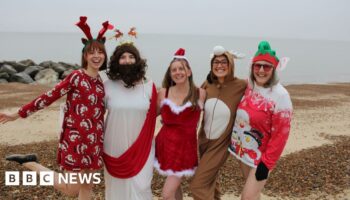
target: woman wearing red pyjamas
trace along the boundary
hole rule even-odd
[[[81,17],[79,22],[76,25],[81,28],[87,37],[82,39],[84,46],[82,53],[82,69],[75,70],[51,90],[38,97],[28,104],[21,107],[17,113],[9,114],[0,113],[0,122],[4,123],[18,119],[19,117],[25,118],[37,111],[51,104],[62,96],[67,95],[64,112],[64,116],[57,154],[57,161],[61,169],[68,173],[74,172],[79,174],[92,173],[99,169],[103,166],[102,154],[103,150],[104,117],[105,109],[103,100],[105,95],[102,81],[98,73],[100,70],[106,68],[107,58],[106,52],[104,44],[105,40],[104,34],[107,30],[112,28],[108,21],[104,22],[103,26],[96,39],[92,38],[89,27],[86,23],[87,17]],[[90,199],[92,196],[92,183],[78,182],[78,184],[66,184],[58,182],[58,174],[55,172],[54,183],[54,187],[59,190],[68,195],[78,195],[80,199]],[[17,162],[23,166],[39,173],[42,171],[51,171],[37,162],[38,160],[36,154],[29,154],[25,155],[15,154],[6,157],[7,160]]]

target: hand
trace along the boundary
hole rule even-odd
[[[266,166],[261,160],[260,163],[258,165],[255,175],[257,181],[259,181],[266,180],[268,176],[269,170]]]
[[[8,114],[0,113],[0,123],[3,124],[4,124],[10,121],[13,121],[19,118],[19,117],[18,113]]]

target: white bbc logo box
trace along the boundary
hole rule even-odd
[[[22,185],[30,186],[33,185],[37,185],[38,183],[39,182],[39,185],[48,186],[53,185],[54,183],[54,172],[49,171],[45,172],[40,172],[39,179],[39,181],[37,179],[37,173],[34,171],[23,171],[21,177],[19,171],[6,171],[5,174],[5,185],[12,186],[16,186],[20,185],[20,180],[22,177]]]

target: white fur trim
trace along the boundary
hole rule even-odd
[[[179,106],[172,102],[170,99],[166,98],[161,102],[161,107],[165,104],[166,104],[170,107],[172,112],[178,115],[180,113],[186,109],[187,108],[192,106],[192,103],[188,101],[187,103],[181,106]]]
[[[176,176],[180,178],[184,176],[188,177],[193,176],[197,167],[193,168],[194,169],[189,169],[180,171],[176,171],[176,172],[172,170],[169,170],[171,169],[165,171],[161,169],[160,168],[160,164],[157,159],[155,159],[154,164],[154,168],[157,170],[160,175],[167,176]]]
[[[186,60],[188,59],[184,56],[179,56],[175,55],[174,58],[184,59]]]

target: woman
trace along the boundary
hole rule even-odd
[[[190,186],[194,199],[220,199],[219,185],[217,181],[218,173],[219,169],[225,162],[228,156],[227,147],[230,142],[230,136],[232,129],[237,107],[240,100],[246,87],[246,81],[234,77],[234,59],[239,57],[231,53],[220,46],[216,46],[214,49],[214,54],[211,60],[211,70],[208,76],[208,80],[202,86],[206,91],[207,95],[204,107],[204,114],[201,128],[199,132],[199,147],[200,159],[199,164]]]
[[[163,125],[156,138],[156,154],[155,167],[161,175],[167,176],[162,193],[163,200],[169,200],[182,199],[182,194],[180,185],[183,176],[192,176],[198,164],[197,149],[197,127],[201,111],[203,108],[205,97],[205,90],[197,88],[194,83],[191,69],[185,55],[185,50],[180,48],[176,53],[167,70],[163,80],[163,87],[158,94],[158,106],[162,119]]]
[[[106,21],[96,40],[92,38],[89,27],[86,23],[87,17],[81,17],[77,24],[84,32],[87,37],[82,39],[85,46],[82,51],[82,69],[75,70],[51,90],[38,97],[28,104],[20,108],[17,113],[9,114],[0,113],[0,122],[5,123],[9,121],[14,121],[20,117],[25,118],[37,111],[49,105],[61,97],[67,94],[67,98],[64,111],[64,115],[57,156],[57,161],[61,169],[68,173],[78,173],[78,177],[84,174],[94,173],[101,168],[103,164],[102,157],[104,118],[105,109],[103,100],[105,95],[102,81],[98,74],[99,70],[106,68],[107,60],[106,50],[104,45],[105,39],[103,36],[106,31],[112,27]],[[78,184],[67,184],[61,183],[58,179],[58,173],[54,174],[54,187],[60,191],[68,195],[79,195],[79,199],[91,199],[92,195],[92,183],[79,182]],[[6,157],[7,160],[17,162],[27,168],[39,173],[42,171],[52,171],[37,163],[37,156],[33,154],[24,155],[16,154]]]
[[[251,69],[248,86],[238,107],[235,123],[233,129],[229,152],[235,157],[240,160],[240,166],[246,182],[241,197],[243,199],[259,199],[261,191],[264,187],[269,173],[275,166],[286,144],[289,135],[292,110],[292,104],[287,90],[279,83],[276,70],[280,68],[282,64],[271,48],[268,42],[262,41],[259,45],[258,49],[252,61]]]
[[[154,83],[145,77],[146,69],[146,61],[140,57],[138,49],[131,43],[124,43],[117,46],[111,58],[107,72],[109,79],[104,83],[106,95],[105,100],[108,113],[106,121],[105,140],[104,144],[105,178],[106,187],[105,194],[105,199],[116,199],[131,200],[152,199],[151,182],[153,174],[154,150],[154,144],[152,144],[154,133],[157,114],[157,92]]]

